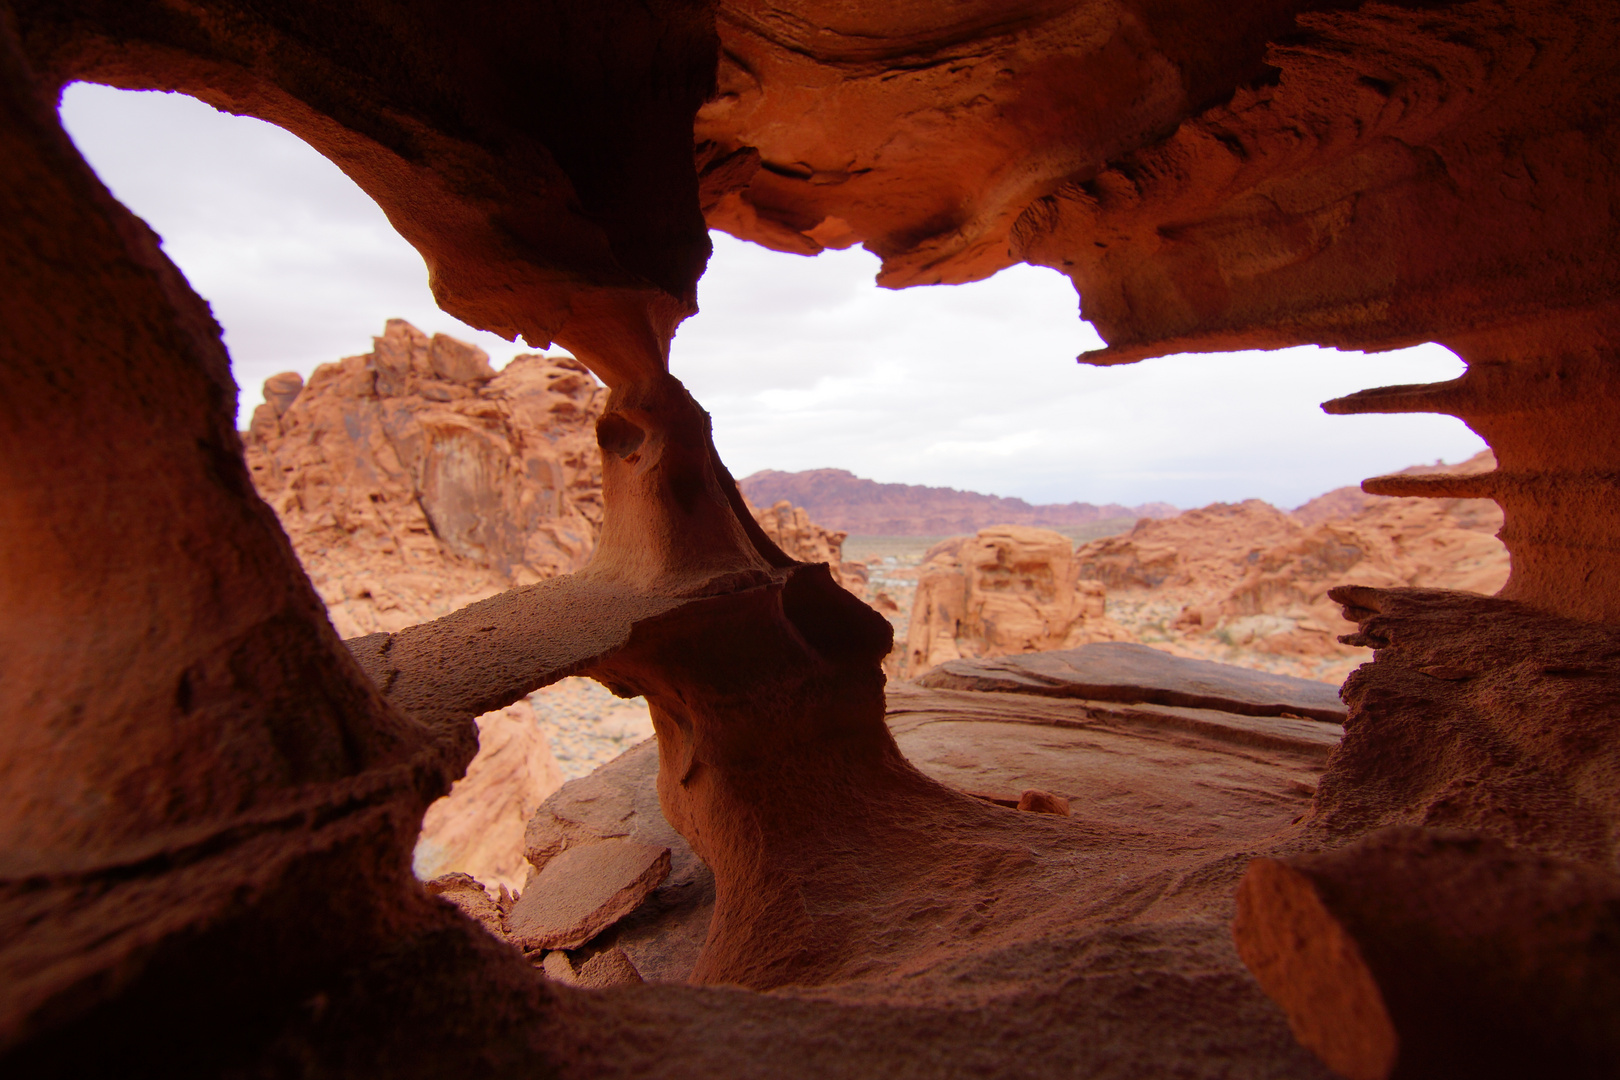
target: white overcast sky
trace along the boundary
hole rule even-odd
[[[880,481],[942,485],[1043,502],[1169,501],[1183,508],[1256,496],[1289,508],[1332,488],[1415,463],[1464,459],[1485,445],[1457,419],[1437,416],[1328,417],[1318,403],[1364,387],[1452,378],[1463,370],[1459,360],[1437,344],[1374,356],[1320,349],[1174,356],[1106,370],[1075,364],[1076,353],[1099,344],[1067,280],[1051,270],[1020,265],[976,285],[886,291],[873,285],[878,260],[860,248],[808,258],[776,253],[716,233],[715,252],[699,290],[700,314],[683,325],[673,346],[672,367],[712,413],[718,447],[734,474],[837,466]],[[394,232],[375,204],[336,168],[292,135],[260,121],[224,115],[188,97],[75,85],[65,95],[61,115],[77,145],[115,195],[149,223],[223,326],[241,391],[241,427],[259,402],[264,378],[365,351],[390,316],[477,342],[499,367],[526,348],[471,329],[434,307],[421,258]]]

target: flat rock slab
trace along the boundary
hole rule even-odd
[[[1183,658],[1140,644],[1108,642],[1089,644],[1073,649],[982,659],[948,661],[914,681],[919,686],[934,689],[1005,692],[1206,709],[1247,716],[1293,716],[1341,724],[1348,714],[1335,685],[1206,661]]]
[[[706,939],[714,902],[714,876],[664,818],[657,797],[658,754],[656,740],[650,738],[584,777],[568,782],[543,803],[526,828],[526,856],[540,872],[566,849],[618,837],[671,850],[670,876],[639,907],[602,933],[596,945],[621,947],[647,982],[681,982],[687,979]]]
[[[672,856],[668,848],[622,839],[609,839],[569,848],[553,858],[529,882],[505,920],[510,939],[526,950],[578,948],[639,906],[669,874]]]
[[[1340,738],[1337,726],[1314,721],[1256,717],[1164,706],[1132,706],[1008,693],[931,690],[910,685],[889,688],[887,722],[904,756],[925,774],[955,788],[1011,802],[1032,788],[1067,800],[1071,817],[1146,853],[1153,849],[1209,850],[1262,843],[1308,810],[1324,759]],[[1250,725],[1275,725],[1279,730],[1250,730]]]

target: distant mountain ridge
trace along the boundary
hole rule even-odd
[[[974,532],[989,525],[1024,525],[1058,529],[1118,518],[1162,518],[1174,516],[1180,511],[1168,503],[1157,502],[1130,507],[1115,503],[1100,505],[1083,503],[1033,505],[1024,500],[937,487],[878,482],[858,477],[844,469],[818,469],[791,473],[765,469],[738,481],[742,492],[756,506],[767,507],[782,499],[805,508],[818,525],[856,535],[901,536],[948,536]]]

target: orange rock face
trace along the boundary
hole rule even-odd
[[[391,320],[371,353],[320,367],[300,389],[285,376],[273,377],[244,443],[256,490],[275,510],[341,634],[349,636],[413,625],[509,587],[576,570],[587,562],[602,524],[601,479],[593,426],[607,394],[582,364],[568,357],[520,356],[497,375],[481,351],[440,334],[431,339],[401,320]]]
[[[1095,582],[1082,582],[1070,540],[1056,532],[1020,526],[1001,526],[980,530],[975,537],[946,541],[931,550],[920,575],[901,669],[909,676],[917,676],[942,663],[964,657],[986,657],[1067,648],[1093,641],[1130,640],[1130,635],[1105,615],[1104,589]]]
[[[913,678],[948,660],[1066,648],[1089,641],[1144,640],[1182,655],[1207,658],[1338,683],[1369,654],[1336,639],[1351,630],[1327,591],[1346,582],[1378,587],[1442,587],[1489,593],[1500,589],[1508,576],[1508,554],[1494,534],[1503,522],[1498,507],[1488,500],[1386,498],[1347,488],[1323,495],[1290,514],[1258,500],[1214,505],[1160,520],[1142,519],[1131,532],[1085,543],[1071,554],[1064,536],[1007,526],[936,545],[921,570],[901,670]],[[1461,474],[1478,474],[1492,467],[1488,451],[1454,469]],[[1424,476],[1449,467],[1416,467],[1401,475]]]
[[[1163,521],[1143,521],[1129,534],[1091,542],[1076,552],[1083,576],[1108,585],[1110,610],[1140,637],[1182,653],[1337,682],[1368,657],[1366,650],[1341,644],[1337,637],[1351,631],[1326,593],[1337,584],[1356,583],[1376,587],[1439,587],[1493,593],[1509,578],[1508,552],[1495,535],[1502,525],[1501,511],[1489,500],[1445,498],[1384,498],[1342,488],[1313,500],[1291,514],[1257,501],[1208,507]],[[1453,469],[1463,475],[1483,473],[1493,465],[1488,451]],[[1417,467],[1401,475],[1432,475],[1438,467]]]
[[[413,867],[417,877],[428,880],[450,873],[465,873],[491,888],[506,887],[515,894],[521,890],[531,869],[524,856],[523,829],[545,798],[563,784],[563,777],[528,701],[522,701],[476,718],[480,750],[451,791],[428,808],[413,855]]]

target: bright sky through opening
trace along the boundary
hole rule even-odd
[[[1020,265],[974,285],[889,291],[872,284],[879,260],[860,248],[808,258],[772,252],[716,233],[714,256],[698,290],[702,312],[680,328],[671,367],[712,414],[718,447],[734,474],[837,466],[877,480],[947,486],[1045,502],[1169,502],[1185,507],[1257,497],[1288,508],[1332,488],[1412,464],[1466,458],[1485,445],[1457,419],[1432,415],[1328,417],[1318,403],[1365,387],[1453,379],[1463,364],[1438,344],[1371,356],[1310,347],[1278,351],[1173,356],[1105,370],[1075,364],[1074,356],[1101,343],[1079,316],[1068,279],[1050,270]],[[230,116],[183,96],[74,85],[66,92],[61,112],[69,132],[110,190],[162,236],[165,250],[214,308],[233,358],[245,426],[266,377],[364,352],[389,316],[478,343],[499,367],[526,348],[468,328],[433,305],[422,259],[391,227],[379,208],[337,168],[291,134],[257,120]]]

